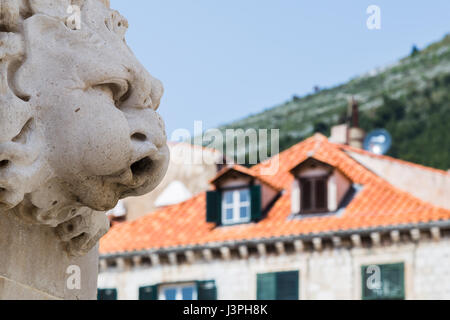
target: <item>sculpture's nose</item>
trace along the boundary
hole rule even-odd
[[[144,110],[140,110],[132,111],[126,115],[131,129],[130,135],[132,142],[136,145],[141,146],[144,144],[150,144],[159,149],[166,144],[166,139],[165,126],[163,121],[159,114],[152,110],[148,109]]]
[[[129,124],[132,149],[131,161],[135,162],[143,159],[148,158],[155,162],[159,160],[161,154],[165,152],[167,137],[165,131],[165,126],[163,120],[156,111],[158,109],[163,93],[163,86],[161,82],[153,77],[143,68],[137,68],[134,70],[130,70],[132,76],[130,80],[130,90],[127,98],[121,105],[120,109],[125,115]]]

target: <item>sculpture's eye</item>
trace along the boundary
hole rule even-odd
[[[121,79],[114,79],[95,85],[94,88],[99,89],[107,93],[111,98],[114,102],[117,107],[120,107],[121,103],[122,103],[129,97],[130,91],[130,86],[128,81]]]

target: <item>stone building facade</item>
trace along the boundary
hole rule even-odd
[[[401,243],[364,248],[326,248],[320,251],[290,252],[281,254],[277,252],[261,255],[256,253],[250,256],[236,256],[227,260],[220,257],[210,261],[202,257],[192,263],[171,264],[154,266],[149,264],[129,265],[124,264],[119,267],[109,268],[100,274],[99,284],[100,288],[112,288],[117,289],[119,299],[139,300],[139,288],[160,283],[186,283],[202,280],[214,279],[217,287],[217,298],[223,300],[235,299],[242,300],[255,300],[257,296],[257,275],[263,273],[299,271],[299,299],[362,299],[362,286],[361,267],[365,265],[404,263],[405,285],[405,299],[450,299],[450,241],[448,237],[440,240],[434,240],[425,233],[422,240],[417,242],[407,240]]]
[[[222,170],[211,183],[210,190],[180,204],[164,208],[135,221],[116,225],[101,241],[99,299],[143,300],[160,299],[233,299],[244,300],[267,299],[450,299],[450,211],[443,197],[448,198],[449,193],[443,189],[450,182],[450,175],[446,172],[372,154],[346,146],[331,143],[323,136],[317,135],[302,142],[267,162],[249,169],[234,165]],[[434,183],[437,192],[409,190],[418,187],[417,183],[405,183],[414,174],[419,175],[425,186]],[[278,161],[278,169],[273,175],[261,175],[263,166],[269,166]],[[401,173],[402,177],[385,174],[386,171]]]

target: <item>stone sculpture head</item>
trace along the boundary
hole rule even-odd
[[[150,75],[137,60],[126,44],[124,38],[128,23],[119,13],[110,9],[108,0],[0,0],[0,214],[13,214],[26,222],[54,227],[71,254],[83,254],[90,250],[107,230],[109,224],[103,212],[114,207],[119,199],[149,192],[158,185],[167,170],[168,152],[163,121],[156,112],[163,92],[162,84]],[[81,25],[77,28],[70,24],[69,13],[75,4],[80,10]]]

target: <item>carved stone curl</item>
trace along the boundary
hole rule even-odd
[[[114,207],[120,198],[144,194],[156,187],[166,172],[169,157],[163,121],[156,112],[163,92],[162,84],[151,76],[137,60],[126,44],[124,38],[128,23],[119,13],[110,9],[108,0],[0,0],[0,215],[12,214],[24,223],[51,226],[64,244],[70,255],[82,255],[88,252],[108,229],[109,224],[104,212]],[[80,8],[80,29],[69,26],[69,7],[74,5]]]

